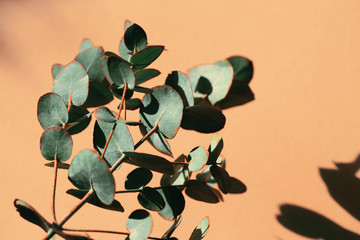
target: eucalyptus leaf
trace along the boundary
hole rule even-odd
[[[63,129],[59,127],[48,127],[44,132],[41,137],[40,142],[40,146],[41,152],[44,158],[48,160],[57,160],[62,162],[67,160],[70,158],[72,150],[72,144],[73,144],[71,136]]]
[[[135,85],[135,76],[132,69],[131,68],[130,64],[122,59],[117,57],[118,56],[110,56],[107,61],[108,69],[111,79],[118,87],[123,88],[124,88],[125,82],[127,83],[129,89],[133,89]]]
[[[173,223],[170,227],[165,233],[162,237],[161,239],[173,239],[171,238],[170,238],[173,232],[174,232],[181,222],[182,218],[181,219],[181,215],[179,216],[175,219]]]
[[[228,61],[220,61],[212,65],[203,65],[192,69],[189,73],[189,77],[194,94],[195,97],[201,98],[207,95],[210,102],[213,105],[225,98],[230,88],[232,82],[233,74],[233,69]]]
[[[140,107],[142,103],[140,99],[136,98],[130,98],[132,99],[128,99],[126,102],[126,109],[129,110],[135,110],[139,108],[140,108]]]
[[[88,39],[83,39],[83,40],[80,47],[80,51],[82,51],[88,48],[94,47],[93,46],[92,42]]]
[[[87,73],[90,80],[101,82],[105,80],[105,77],[103,69],[101,66],[100,60],[105,56],[104,49],[101,47],[92,47],[83,50],[76,56],[75,60],[82,65]]]
[[[210,203],[215,203],[219,202],[219,200],[215,193],[211,190],[209,186],[199,181],[195,180],[190,180],[187,184],[187,188],[185,189],[185,193],[190,197],[196,200],[205,202]]]
[[[246,82],[240,80],[236,80],[234,79],[232,83],[231,87],[227,95],[224,99],[217,103],[217,107],[218,106],[222,109],[227,109],[236,106],[243,105],[255,99],[254,94]]]
[[[152,128],[157,124],[159,130],[166,138],[170,139],[174,138],[179,128],[182,117],[183,109],[183,104],[181,99],[179,95],[176,91],[171,88],[167,86],[160,86],[152,88],[153,92],[145,95],[142,101],[142,105],[140,109],[140,118],[144,125],[150,128]]]
[[[135,169],[127,175],[127,177],[125,181],[125,189],[129,190],[136,189],[140,189],[147,185],[151,180],[153,176],[152,172],[150,170],[143,168],[137,168]]]
[[[127,229],[131,232],[130,233],[128,237],[131,240],[145,240],[150,234],[152,230],[152,226],[153,226],[151,217],[149,213],[145,210],[139,209],[132,212],[127,220],[126,225]]]
[[[174,71],[170,74],[169,74],[166,80],[165,85],[167,85],[171,87],[176,91],[178,92],[184,104],[185,109],[186,107],[194,105],[194,100],[193,91],[189,80],[185,74],[181,72],[177,71]]]
[[[114,99],[113,95],[108,86],[104,85],[106,84],[102,82],[93,81],[89,81],[89,92],[88,99],[87,97],[85,104],[84,102],[84,107],[96,107],[104,105],[109,103]]]
[[[59,169],[67,169],[65,170],[69,169],[70,165],[70,164],[65,163],[61,162],[58,162],[57,167]],[[55,162],[54,164],[54,162],[50,162],[43,165],[50,167],[54,167]]]
[[[127,48],[124,42],[124,38],[122,38],[119,45],[119,54],[121,58],[128,62],[130,62],[130,58],[132,57],[133,53],[130,49]]]
[[[65,103],[61,97],[58,94],[54,93],[46,93],[45,95],[41,96],[38,102],[37,109],[37,115],[41,126],[45,129],[52,126],[56,126],[61,127],[67,123],[69,118],[69,117]]]
[[[70,100],[74,105],[79,106],[85,103],[88,96],[89,90],[89,78],[84,68],[77,62],[73,61],[64,67],[57,76],[54,83],[52,91],[60,95],[68,106]]]
[[[206,150],[202,147],[199,146],[191,150],[188,156],[187,161],[190,162],[189,167],[188,165],[189,171],[194,172],[201,170],[206,163],[207,161],[207,155]]]
[[[253,70],[254,72],[252,61],[244,57],[238,56],[228,57],[227,59],[230,63],[233,68],[234,72],[233,77],[235,79],[244,81],[248,83],[250,83],[251,80],[253,76]]]
[[[175,173],[174,170],[172,163],[165,159],[161,157],[154,155],[144,153],[132,152],[124,152],[124,153],[127,157],[128,158],[124,161],[130,164],[134,165],[154,171],[170,175]]]
[[[225,125],[226,119],[222,112],[216,109],[207,107],[199,106],[191,106],[184,109],[183,116],[181,123],[181,127],[188,130],[194,130],[201,133],[213,133],[221,130]]]
[[[114,165],[122,155],[124,151],[134,151],[134,146],[133,142],[132,137],[125,123],[119,123],[121,122],[113,123],[101,120],[95,122],[93,137],[94,148],[98,151],[100,155],[102,154],[107,140],[112,130],[113,130],[113,134],[110,140],[105,153],[103,157],[110,167]],[[116,125],[114,129],[115,123]]]
[[[179,164],[174,164],[174,168],[175,174],[171,175],[166,175],[165,173],[162,177],[160,182],[161,186],[181,185],[185,184],[188,180],[190,176],[189,177],[189,172],[187,169],[188,166]],[[182,154],[173,162],[180,163],[185,163],[186,161],[186,156]]]
[[[157,190],[162,196],[165,201],[165,206],[159,213],[164,219],[169,220],[173,220],[183,212],[185,205],[185,201],[184,197],[182,193],[177,187],[171,186],[169,187],[165,187]]]
[[[208,149],[209,154],[207,164],[209,165],[216,164],[216,162],[223,148],[223,141],[222,137],[218,134],[215,134],[212,140]]]
[[[59,73],[63,68],[65,66],[62,64],[54,64],[52,67],[51,71],[52,73],[53,80],[55,80],[55,79]]]
[[[167,140],[164,135],[160,132],[159,131],[155,131],[155,132],[151,134],[149,138],[147,140],[155,149],[164,154],[172,157],[171,147],[170,146]],[[151,128],[147,126],[143,125],[140,125],[139,127],[142,134],[144,136],[149,132],[151,131]]]
[[[209,221],[210,223],[210,221],[209,217],[205,217],[197,226],[193,231],[191,236],[190,236],[189,240],[201,240],[206,234],[207,233],[210,226]]]
[[[216,165],[212,165],[210,168],[211,173],[218,185],[221,191],[225,194],[229,193],[230,188],[231,186],[231,182],[230,177],[226,170]]]
[[[97,121],[102,121],[100,120],[111,123],[115,123],[116,121],[116,117],[112,111],[106,107],[100,107],[102,108],[97,108],[94,113],[94,115]]]
[[[96,195],[92,196],[87,202],[93,205],[104,209],[121,212],[124,212],[124,209],[120,202],[118,202],[115,198],[114,201],[109,205],[105,205],[107,204],[102,203]],[[66,193],[79,199],[83,199],[83,197],[89,192],[87,191],[83,191],[75,189],[70,189],[66,191]]]
[[[81,106],[79,107],[72,105],[69,112],[69,118],[68,122],[65,127],[68,133],[72,135],[75,134],[79,133],[86,129],[89,124],[91,120],[91,115],[87,109],[85,107]]]
[[[110,75],[108,67],[108,62],[107,64],[108,58],[107,53],[108,53],[110,52],[105,52],[105,56],[100,59],[100,64],[103,71],[105,77],[108,83],[108,84],[112,84],[114,83],[111,78]],[[109,55],[112,56],[118,56],[115,54],[113,55]]]
[[[124,88],[122,88],[116,85],[117,84],[112,84],[111,86],[111,90],[114,96],[120,100],[122,100]],[[127,100],[131,99],[132,95],[133,97],[134,91],[130,89],[127,89],[125,95],[125,99]]]
[[[146,209],[153,211],[158,211],[162,210],[165,206],[165,202],[161,195],[158,191],[154,189],[149,187],[146,187],[142,189],[142,190],[138,195],[138,202]]]
[[[153,90],[148,88],[137,86],[133,89],[135,92],[146,93],[152,93],[153,91]]]
[[[153,62],[160,56],[164,49],[164,46],[147,46],[147,47],[135,53],[130,59],[130,63],[133,65],[134,69],[138,70],[143,69],[148,66]]]
[[[129,50],[137,52],[138,51],[144,49],[147,45],[147,37],[145,31],[138,25],[134,23],[126,29],[124,36],[124,42],[126,46]]]
[[[159,71],[155,69],[144,69],[135,72],[136,86],[141,84],[159,75],[160,75],[160,71]]]
[[[216,184],[216,182],[212,175],[210,171],[210,167],[212,166],[207,166],[201,173],[197,174],[196,178],[197,180],[210,186],[212,186]],[[216,161],[216,165],[221,166],[219,167],[225,168],[225,159],[221,156],[219,156]]]
[[[115,182],[112,174],[106,164],[100,156],[93,150],[86,149],[79,152],[73,159],[68,172],[69,179],[75,186],[81,190],[88,190],[92,188],[101,202],[107,205],[109,205],[113,202],[114,198],[115,190]]]

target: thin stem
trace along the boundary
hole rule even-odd
[[[64,231],[77,232],[85,232],[102,233],[116,234],[123,235],[130,235],[130,232],[113,231],[109,230],[102,230],[86,229],[69,229],[63,228]],[[161,240],[161,238],[151,237],[150,236],[146,238],[149,239],[154,239]]]
[[[125,98],[124,107],[124,119],[125,121],[127,117],[127,113],[126,115],[127,112],[126,105],[126,100]]]
[[[57,181],[58,165],[58,161],[57,157],[55,157],[54,164],[54,177],[53,186],[52,203],[52,211],[54,222],[56,223],[57,221],[55,207],[55,201],[56,191]]]
[[[135,144],[134,149],[136,149],[145,141],[149,138],[151,134],[152,134],[157,130],[158,126],[160,120],[162,115],[161,115],[159,119],[157,121],[152,129],[141,139]]]
[[[127,190],[115,191],[115,194],[128,193],[133,193],[140,192],[143,190],[141,189],[130,189],[132,190]],[[152,187],[152,189],[162,189],[167,187],[169,186],[161,186],[157,187]],[[173,187],[186,187],[186,184],[182,184],[184,185],[170,185]]]

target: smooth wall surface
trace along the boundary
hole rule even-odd
[[[184,1],[109,1],[55,1],[27,0],[7,1],[1,0],[0,5],[0,94],[1,106],[0,143],[1,148],[0,233],[2,239],[41,239],[44,235],[41,229],[20,218],[13,205],[13,200],[17,197],[28,202],[47,218],[51,218],[51,190],[53,171],[43,165],[45,161],[40,154],[39,141],[42,130],[37,121],[36,106],[39,97],[52,89],[51,66],[55,63],[69,63],[78,53],[81,40],[85,37],[108,50],[116,51],[123,32],[124,20],[128,19],[141,25],[148,33],[149,43],[165,45],[167,50],[152,66],[161,70],[162,74],[154,82],[161,85],[172,70],[187,71],[196,65],[211,63],[235,55],[242,55],[251,59],[255,67],[255,73],[251,86],[255,94],[256,100],[246,105],[225,111],[227,125],[220,133],[224,139],[225,147],[223,153],[227,160],[227,168],[230,174],[242,180],[248,187],[246,194],[225,196],[225,202],[214,205],[197,202],[188,198],[182,224],[174,235],[181,239],[188,239],[193,229],[204,216],[210,216],[211,226],[206,239],[296,240],[307,239],[284,228],[276,219],[281,204],[290,203],[315,211],[349,230],[360,233],[360,223],[331,198],[324,183],[319,174],[319,167],[334,168],[333,162],[352,162],[360,152],[360,36],[359,32],[360,16],[360,0],[316,0],[294,1],[282,0]],[[117,197],[125,209],[125,213],[112,213],[87,205],[68,222],[67,227],[125,230],[125,220],[132,210],[140,208],[135,195]],[[187,153],[196,145],[209,146],[212,136],[181,130],[176,138],[170,142],[175,156],[182,153]],[[58,219],[62,217],[78,202],[64,192],[73,186],[67,180],[66,171],[59,173],[59,186],[57,198]],[[75,144],[73,154],[84,148],[92,146],[92,131],[90,126],[86,133],[74,137]],[[155,222],[152,236],[160,237],[171,223],[161,220],[156,214],[152,214]],[[96,239],[122,239],[122,237],[91,234]],[[129,169],[125,168],[115,175],[121,180]],[[134,129],[134,141],[140,138],[138,130]],[[152,150],[146,143],[142,151]]]

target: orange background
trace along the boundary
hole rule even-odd
[[[51,218],[50,203],[53,171],[45,166],[39,148],[39,140],[42,130],[37,121],[36,106],[39,97],[52,89],[51,67],[53,63],[67,63],[78,54],[81,40],[86,37],[107,50],[116,51],[122,34],[125,18],[137,23],[148,33],[149,43],[166,45],[167,51],[151,66],[161,70],[162,75],[153,82],[159,84],[163,83],[167,74],[174,70],[186,72],[195,65],[211,63],[233,55],[243,55],[251,59],[255,67],[255,74],[251,86],[255,94],[256,100],[244,106],[226,110],[227,122],[225,128],[220,132],[224,139],[225,147],[223,153],[227,160],[227,168],[230,174],[242,180],[248,187],[246,194],[225,196],[225,202],[214,205],[198,202],[187,198],[183,221],[174,235],[182,239],[187,239],[198,222],[206,215],[210,216],[211,226],[206,239],[252,239],[256,240],[279,239],[306,239],[286,229],[277,222],[275,217],[282,203],[296,204],[314,210],[350,230],[360,233],[358,221],[353,218],[330,197],[318,171],[319,167],[333,168],[333,161],[352,162],[360,151],[360,80],[360,0],[316,0],[294,1],[282,0],[184,1],[109,1],[20,1],[2,1],[0,3],[0,52],[1,104],[0,145],[2,150],[1,173],[0,233],[3,239],[41,239],[44,235],[41,229],[21,219],[12,204],[15,197],[28,202],[47,218]],[[87,205],[68,222],[67,227],[125,230],[125,220],[132,210],[140,208],[135,195],[117,197],[124,207],[126,213],[113,213]],[[201,145],[207,147],[212,136],[181,130],[176,138],[170,142],[175,156],[181,153],[188,153],[194,146]],[[64,193],[71,186],[64,171],[60,171],[57,201],[58,218],[62,218],[77,201]],[[84,148],[92,146],[91,125],[86,133],[75,136],[73,154]],[[159,237],[171,223],[161,220],[156,214],[152,214],[155,223],[152,235]],[[96,239],[122,239],[122,237],[91,234]],[[117,178],[124,178],[129,167],[116,173]],[[134,142],[140,138],[138,130],[134,129]],[[152,149],[146,144],[140,150],[146,151]]]

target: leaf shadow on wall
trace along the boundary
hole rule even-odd
[[[341,240],[345,239],[350,240],[360,240],[360,235],[347,230],[331,220],[314,211],[298,206],[290,204],[284,204],[280,206],[280,213],[277,217],[277,219],[283,226],[296,233],[312,239],[337,240]],[[320,174],[327,187],[330,194],[335,201],[356,219],[360,221],[360,179],[355,174],[360,168],[360,154],[352,163],[335,163],[337,169],[328,169],[320,168]]]

